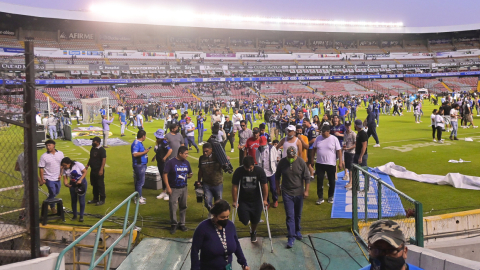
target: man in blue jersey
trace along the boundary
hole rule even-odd
[[[340,107],[338,109],[338,115],[341,122],[343,125],[345,122],[345,118],[347,114],[348,116],[348,108],[344,107],[344,103],[340,103]]]
[[[121,137],[125,136],[124,131],[125,131],[126,121],[126,115],[124,111],[124,110],[123,108],[119,114],[119,119],[121,126]]]
[[[406,263],[408,250],[405,237],[399,225],[395,222],[391,220],[380,220],[375,222],[370,226],[368,234],[368,242],[369,258],[370,264],[359,270],[381,270],[385,269],[394,270],[422,270],[422,269],[414,265]]]
[[[204,128],[204,118],[203,113],[200,109],[199,114],[197,117],[197,121],[198,137],[198,145],[200,145],[204,144],[203,140]]]
[[[146,204],[146,199],[142,195],[142,188],[144,184],[145,180],[145,173],[148,161],[148,153],[151,147],[146,150],[143,144],[146,138],[146,132],[143,130],[139,130],[137,134],[137,139],[132,143],[131,148],[133,166],[134,176],[135,190],[139,193],[140,197],[139,202],[141,204]]]

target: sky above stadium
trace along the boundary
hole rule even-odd
[[[163,6],[176,9],[186,9],[195,11],[234,15],[247,16],[277,17],[295,19],[311,19],[357,21],[378,22],[402,22],[407,27],[420,27],[439,26],[460,25],[480,23],[478,13],[480,6],[480,0],[442,1],[434,0],[398,0],[394,1],[376,0],[359,1],[355,0],[328,1],[308,0],[297,1],[285,0],[266,1],[250,0],[235,1],[231,0],[204,0],[200,1],[196,0],[169,1],[155,0],[130,0],[116,1],[70,0],[66,1],[54,0],[0,0],[12,4],[67,10],[89,10],[94,3],[123,3],[127,5],[140,5],[147,9],[152,6],[159,7]]]

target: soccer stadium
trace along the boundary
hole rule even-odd
[[[293,3],[267,1],[162,3],[151,1],[3,1],[0,9],[0,269],[82,270],[86,269],[247,270],[336,269],[447,270],[480,269],[480,175],[477,170],[480,111],[480,25],[477,14],[480,3],[468,0],[464,3],[416,2],[344,1],[337,3],[321,3],[309,0]]]

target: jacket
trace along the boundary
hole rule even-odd
[[[270,165],[273,173],[275,173],[277,168],[277,163],[278,153],[277,149],[273,145],[269,144],[266,146],[269,148],[270,154]],[[260,152],[259,148],[256,152],[256,156],[255,159],[257,160],[258,164],[258,166],[263,168],[264,166],[263,161],[260,157]],[[272,150],[273,148],[273,152]]]

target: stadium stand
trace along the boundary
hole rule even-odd
[[[365,81],[359,81],[358,83],[366,88],[370,90],[374,90],[383,92],[392,95],[396,95],[400,92],[401,93],[415,93],[416,89],[413,85],[401,80],[397,79],[377,79],[379,80]]]

